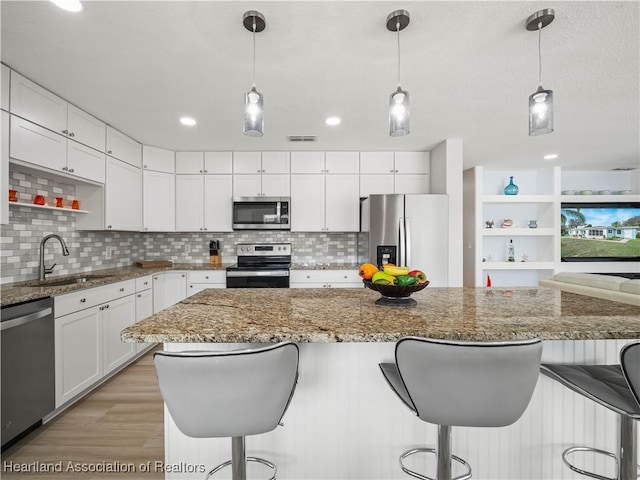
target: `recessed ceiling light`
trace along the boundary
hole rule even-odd
[[[79,12],[83,10],[83,6],[79,0],[51,0],[55,5],[67,11],[74,12]]]
[[[183,117],[179,119],[181,123],[186,126],[193,126],[197,124],[196,120],[190,117]]]
[[[553,160],[558,158],[558,154],[548,154],[543,157],[546,160]]]
[[[340,124],[342,122],[341,121],[340,117],[334,116],[330,117],[328,117],[325,121],[326,124],[330,126],[335,126]]]

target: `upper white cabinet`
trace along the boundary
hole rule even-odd
[[[388,194],[392,193],[407,194],[413,194],[430,193],[430,152],[360,152],[360,197],[366,197],[372,194]]]
[[[290,185],[291,177],[287,174],[269,175],[265,174],[237,175],[233,175],[233,196],[240,197],[279,196],[290,197]]]
[[[290,157],[289,152],[233,152],[233,174],[290,174]]]
[[[6,111],[9,111],[10,99],[10,77],[11,73],[9,68],[5,64],[0,64],[0,69],[1,77],[0,79],[1,85],[0,108]]]
[[[142,175],[141,170],[127,163],[108,157],[106,163],[105,200],[105,228],[109,230],[117,230],[140,231],[142,227]]]
[[[291,174],[355,174],[359,173],[359,152],[291,152]]]
[[[233,169],[232,152],[176,152],[176,174],[233,174]]]
[[[232,175],[227,174],[215,175],[176,175],[176,231],[207,231],[224,232],[232,230],[231,212],[232,208]]]
[[[66,101],[15,72],[11,70],[10,107],[13,114],[19,116],[48,129],[103,152],[105,148],[105,134],[106,126],[103,122],[70,104]]]
[[[142,164],[142,145],[126,135],[116,130],[109,126],[107,126],[106,133],[106,153],[110,156],[116,158],[136,167],[141,168]]]
[[[175,152],[168,150],[151,146],[143,145],[142,149],[143,169],[146,170],[150,170],[168,173],[175,173]]]
[[[12,115],[10,123],[10,157],[16,160],[24,161],[39,167],[43,167],[66,175],[89,180],[100,183],[105,183],[105,154],[88,147],[19,117]]]
[[[309,231],[314,232],[329,231],[340,232],[359,231],[359,210],[358,175],[352,174],[321,175],[313,174],[292,175],[291,200],[291,230],[299,232]]]
[[[143,170],[143,184],[142,188],[143,196],[143,227],[144,231],[162,231],[166,232],[175,230],[175,208],[176,204],[175,191],[175,176],[171,173],[159,172],[151,170]]]

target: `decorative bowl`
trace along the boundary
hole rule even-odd
[[[410,297],[412,293],[422,290],[428,286],[430,282],[426,281],[425,283],[405,286],[375,284],[368,280],[363,280],[364,285],[368,288],[378,292],[381,294],[381,298],[375,301],[376,305],[393,306],[412,306],[417,305],[416,301]]]

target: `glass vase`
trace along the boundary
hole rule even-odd
[[[517,195],[519,191],[519,190],[518,186],[513,183],[513,176],[510,176],[510,180],[508,185],[504,188],[504,194],[507,195]]]

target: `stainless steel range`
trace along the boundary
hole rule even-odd
[[[291,244],[285,243],[270,244],[262,243],[260,244],[237,244],[237,264],[231,266],[226,269],[226,288],[290,288]]]

